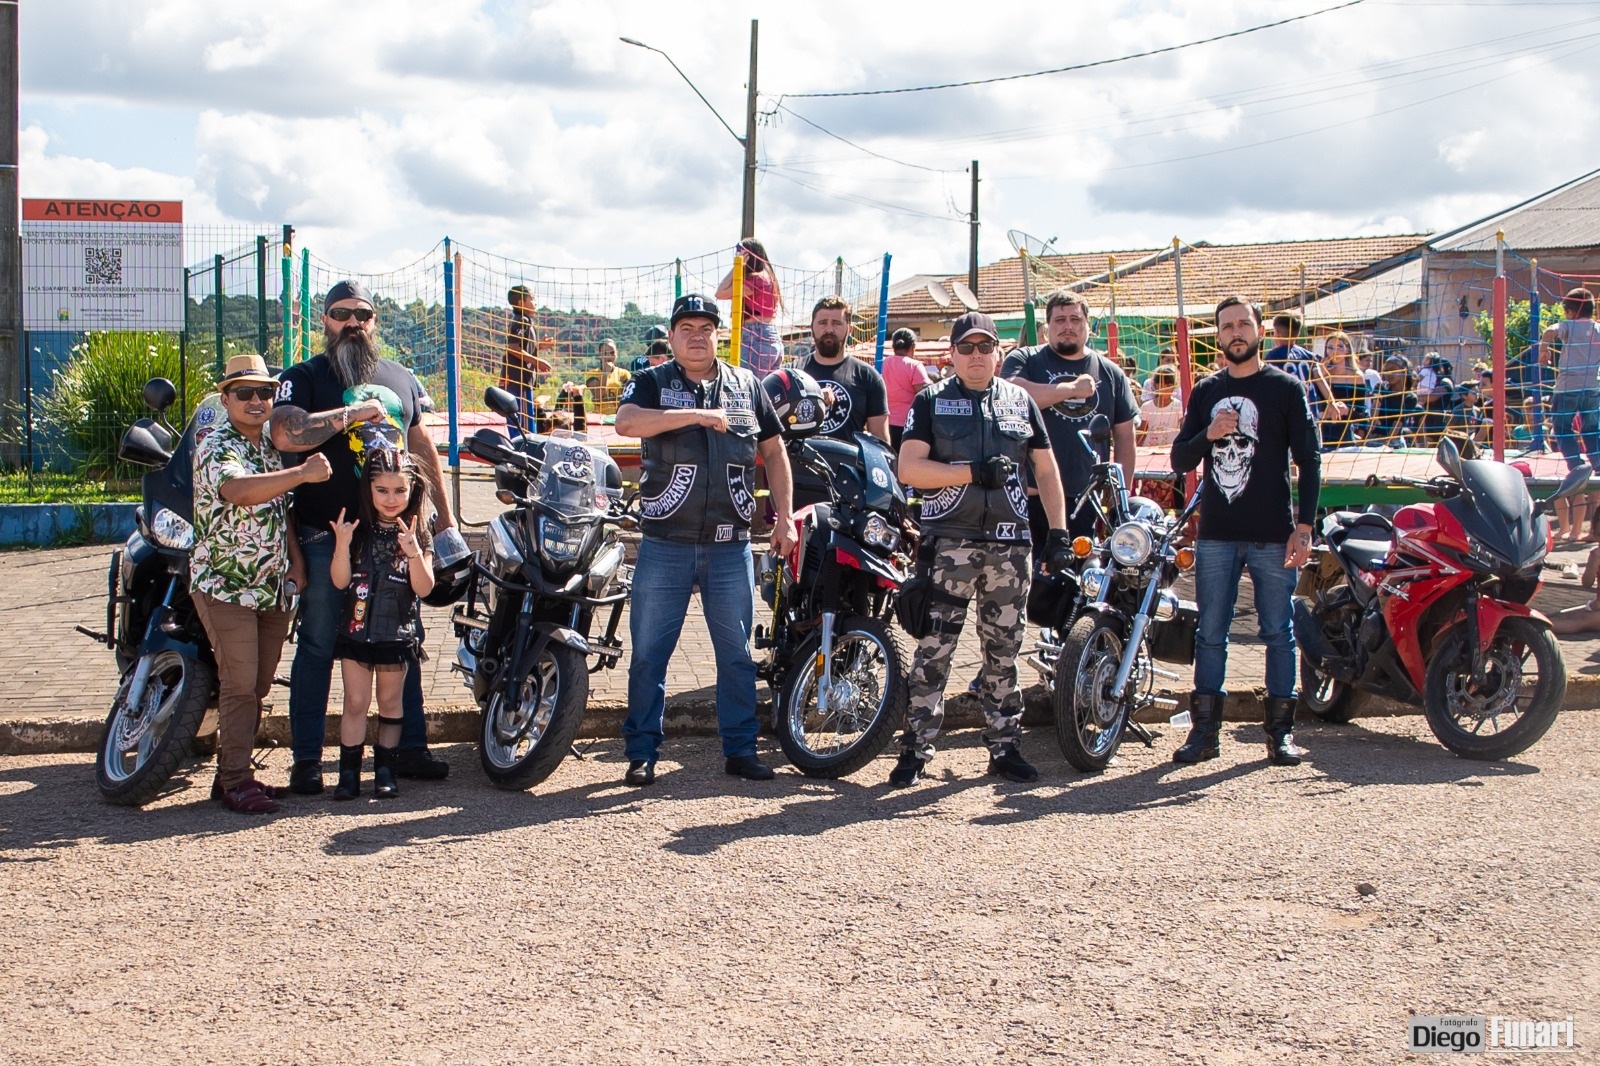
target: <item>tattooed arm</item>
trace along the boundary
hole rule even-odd
[[[382,420],[386,414],[383,404],[374,398],[359,404],[313,414],[293,405],[281,404],[274,406],[270,422],[272,444],[281,452],[306,452],[317,448],[336,434],[360,422]]]

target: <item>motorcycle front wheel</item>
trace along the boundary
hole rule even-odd
[[[157,796],[189,756],[209,702],[215,679],[213,667],[169,649],[143,656],[151,662],[149,676],[138,707],[129,704],[128,695],[134,674],[143,659],[136,659],[124,674],[103,730],[96,759],[96,783],[103,798],[112,805],[140,806]]]
[[[1081,615],[1066,633],[1058,659],[1052,702],[1057,738],[1064,756],[1078,770],[1091,773],[1103,771],[1114,758],[1127,724],[1128,700],[1114,700],[1109,694],[1117,674],[1124,648],[1124,639],[1119,624],[1096,611]]]
[[[846,776],[870,763],[887,745],[895,728],[905,717],[908,705],[907,659],[897,632],[882,622],[862,615],[843,618],[835,629],[827,713],[817,710],[818,681],[821,668],[820,634],[813,634],[799,648],[779,693],[774,726],[788,761],[808,776],[830,778]]]
[[[584,656],[570,647],[548,643],[536,662],[524,664],[509,684],[497,683],[484,708],[480,736],[480,758],[484,772],[495,787],[520,792],[537,785],[552,774],[572,748],[588,698],[589,682]]]
[[[1335,679],[1319,671],[1302,651],[1300,661],[1300,698],[1306,709],[1324,721],[1336,724],[1348,724],[1354,717],[1352,688],[1344,682]]]
[[[1558,643],[1548,627],[1527,617],[1510,617],[1501,624],[1484,656],[1482,685],[1474,685],[1464,629],[1457,627],[1432,652],[1425,677],[1424,712],[1431,730],[1444,747],[1466,758],[1485,760],[1507,759],[1531,747],[1550,729],[1564,703],[1568,678]]]

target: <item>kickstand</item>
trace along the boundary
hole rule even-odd
[[[250,758],[251,766],[258,771],[264,771],[267,765],[264,753],[276,750],[280,746],[276,740],[268,740],[265,744],[253,751]]]
[[[598,742],[598,738],[594,738],[580,751],[575,743],[571,746],[571,752],[572,756],[580,761],[586,761],[586,755]]]
[[[1141,724],[1129,718],[1126,724],[1127,730],[1131,732],[1142,740],[1146,747],[1153,747],[1154,735],[1146,728]]]

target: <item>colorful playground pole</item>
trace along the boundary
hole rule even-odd
[[[1523,358],[1522,384],[1532,398],[1532,447],[1535,452],[1545,452],[1544,421],[1540,414],[1543,402],[1543,375],[1540,360],[1542,340],[1541,306],[1538,284],[1538,260],[1533,258],[1530,263],[1528,334],[1528,346]]]
[[[675,259],[674,286],[674,302],[683,295],[683,266],[681,258]]]
[[[1119,329],[1116,317],[1115,271],[1116,263],[1115,256],[1108,256],[1108,279],[1110,291],[1110,309],[1106,332],[1107,340],[1107,356],[1114,362],[1119,361]]]
[[[281,269],[282,276],[281,299],[281,307],[283,324],[282,335],[282,360],[284,368],[288,368],[297,361],[296,339],[293,327],[293,285],[292,281],[294,228],[285,223],[282,234],[282,246]]]
[[[732,273],[732,303],[730,348],[728,361],[730,365],[741,366],[744,275],[743,260],[736,251]]]
[[[312,327],[313,319],[310,289],[311,272],[309,258],[309,249],[301,249],[300,301],[300,337],[298,354],[301,360],[310,358],[309,354],[313,343]]]
[[[1024,318],[1020,339],[1021,345],[1032,346],[1037,344],[1036,303],[1032,289],[1031,275],[1026,248],[1017,249],[1024,286]]]
[[[885,251],[881,274],[879,300],[879,309],[876,333],[875,368],[881,373],[883,365],[887,327],[891,254]]]
[[[1493,282],[1492,301],[1492,371],[1495,412],[1491,429],[1493,454],[1496,462],[1504,462],[1505,452],[1507,416],[1506,397],[1506,321],[1507,279],[1504,273],[1504,230],[1497,232],[1496,261],[1496,274]]]
[[[1194,379],[1190,347],[1189,324],[1184,312],[1181,259],[1181,241],[1175,235],[1173,242],[1177,308],[1174,339],[1177,352],[1180,382],[1185,413],[1192,393]],[[1191,470],[1185,477],[1185,497],[1191,496],[1196,491],[1197,473]]]
[[[445,357],[447,379],[449,435],[449,461],[453,467],[459,463],[458,443],[459,439],[459,408],[456,318],[455,311],[457,303],[457,265],[452,258],[449,238],[445,238],[443,269],[444,297]]]

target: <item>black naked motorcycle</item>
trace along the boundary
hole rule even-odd
[[[107,576],[106,632],[77,627],[78,631],[112,648],[121,678],[97,748],[96,783],[103,797],[113,804],[138,806],[155,797],[189,756],[217,692],[216,664],[210,642],[190,598],[189,563],[192,546],[192,458],[199,434],[226,419],[215,394],[198,406],[182,436],[163,417],[177,398],[177,389],[165,378],[147,381],[142,396],[156,418],[139,418],[124,434],[117,453],[123,461],[151,468],[142,478],[142,503],[136,510],[136,528],[121,550],[113,552]]]
[[[771,652],[756,670],[775,690],[774,727],[788,760],[808,776],[838,778],[860,769],[882,752],[907,711],[909,659],[897,630],[890,625],[895,594],[906,579],[909,561],[900,551],[907,524],[906,495],[896,476],[894,454],[876,437],[858,432],[850,442],[829,438],[785,441],[791,463],[814,473],[828,485],[830,500],[800,510],[794,517],[797,544],[787,559],[763,556],[760,582],[762,598],[773,611],[771,627],[756,626],[753,645]]]
[[[633,580],[617,530],[633,521],[623,510],[621,472],[604,447],[589,443],[583,435],[560,431],[547,435],[523,434],[514,442],[495,429],[484,428],[466,442],[469,453],[494,465],[498,499],[512,508],[488,524],[486,549],[470,571],[465,604],[451,615],[459,643],[456,664],[481,709],[480,752],[482,767],[495,787],[522,791],[548,778],[571,750],[589,695],[589,672],[615,667],[623,649],[616,632]],[[494,411],[517,418],[517,402],[509,392],[490,387],[485,400]],[[602,637],[593,634],[598,618],[607,611]]]
[[[1179,680],[1179,675],[1154,666],[1155,660],[1191,665],[1198,619],[1196,604],[1180,600],[1172,589],[1180,573],[1193,566],[1193,550],[1176,544],[1200,500],[1198,491],[1180,515],[1170,516],[1152,500],[1130,495],[1119,463],[1097,461],[1089,484],[1076,502],[1075,509],[1092,508],[1109,534],[1100,543],[1083,536],[1074,542],[1074,551],[1084,563],[1077,575],[1077,597],[1070,611],[1059,619],[1061,642],[1041,641],[1031,663],[1053,667],[1049,674],[1055,726],[1062,752],[1075,769],[1098,773],[1111,763],[1125,734],[1131,731],[1150,747],[1154,736],[1133,718],[1139,711],[1158,704],[1176,706],[1153,695],[1156,676]],[[1097,415],[1079,435],[1088,449],[1110,438],[1110,425],[1104,415]]]

